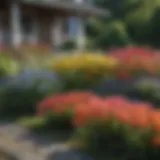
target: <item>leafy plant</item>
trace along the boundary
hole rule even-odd
[[[126,33],[126,28],[124,23],[120,21],[115,21],[113,22],[108,24],[102,25],[104,27],[101,27],[99,35],[96,37],[94,41],[91,42],[93,43],[92,46],[94,48],[99,48],[105,50],[111,47],[121,47],[131,44],[131,41],[129,36],[127,32]]]
[[[1,54],[0,57],[0,78],[6,76],[14,74],[18,72],[19,71],[19,67],[17,62],[15,60],[8,56],[4,55]]]
[[[37,104],[37,115],[41,117],[42,115],[46,121],[46,125],[52,128],[55,127],[53,128],[61,129],[72,128],[72,123],[71,125],[72,117],[72,112],[77,105],[87,102],[89,99],[94,97],[94,94],[93,94],[89,92],[83,92],[73,91],[69,93],[62,93],[57,95],[50,96],[45,98]]]
[[[127,95],[132,98],[139,100],[143,100],[148,101],[152,103],[156,106],[158,107],[160,104],[160,86],[159,79],[157,78],[144,78],[146,79],[142,79],[135,84],[133,88],[129,91],[128,91]]]
[[[45,70],[41,71],[27,70],[18,75],[10,78],[10,81],[3,86],[1,87],[0,94],[0,105],[1,103],[0,111],[2,115],[12,115],[21,116],[27,114],[31,114],[35,113],[35,106],[36,102],[45,96],[53,92],[56,92],[60,90],[62,84],[57,76],[51,72]]]
[[[77,126],[77,131],[74,139],[83,144],[89,152],[95,156],[105,156],[105,158],[122,159],[125,157],[128,159],[133,159],[135,160],[144,159],[149,155],[149,159],[160,156],[158,152],[160,144],[159,137],[159,118],[160,112],[147,103],[142,103],[132,102],[122,97],[109,97],[105,99],[100,99],[95,101],[91,101],[87,104],[83,104],[75,108],[73,116],[73,123]],[[115,156],[115,152],[117,153]]]
[[[93,54],[85,53],[80,55],[64,56],[59,59],[55,60],[51,65],[51,69],[57,73],[64,81],[66,88],[66,90],[75,89],[89,89],[90,87],[95,85],[101,81],[104,77],[108,76],[112,76],[117,65],[118,61],[114,58],[107,57],[101,54]]]

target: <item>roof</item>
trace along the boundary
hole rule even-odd
[[[72,12],[79,14],[87,15],[100,16],[108,16],[109,14],[110,13],[102,9],[98,8],[93,5],[86,3],[77,3],[72,1],[74,0],[46,0],[42,1],[38,0],[20,0],[21,3],[31,5],[37,6],[45,8],[62,9],[67,11]]]

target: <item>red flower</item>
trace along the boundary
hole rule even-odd
[[[42,115],[48,111],[52,111],[59,112],[65,111],[66,109],[71,108],[79,104],[86,102],[91,98],[96,97],[95,95],[89,92],[81,92],[75,91],[73,92],[72,92],[61,94],[51,96],[46,98],[39,103],[38,102],[37,109],[37,114],[39,115],[43,114]]]
[[[159,53],[151,49],[147,48],[131,46],[130,47],[122,48],[117,49],[110,51],[110,55],[119,60],[119,66],[117,69],[117,74],[118,78],[125,79],[129,79],[131,75],[130,74],[134,72],[146,72],[150,74],[155,74],[156,72],[159,68],[160,67],[159,62],[160,58]]]
[[[156,132],[160,132],[160,111],[158,110],[153,110],[151,113],[151,121],[153,128]]]
[[[112,117],[122,123],[127,123],[132,126],[134,127],[138,127],[144,129],[145,129],[151,126],[151,123],[150,114],[152,110],[152,106],[151,104],[143,103],[138,103],[132,102],[122,97],[118,96],[110,96],[110,97],[103,99],[91,99],[87,102],[89,103],[83,103],[75,108],[73,116],[73,122],[76,126],[83,125],[84,125],[89,121],[97,119],[102,120],[108,120],[108,118]]]
[[[150,114],[151,111],[149,107],[147,106],[149,105],[143,104],[135,104],[137,105],[133,106],[134,108],[130,114],[131,114],[130,124],[136,127],[138,127],[144,129],[151,127]]]

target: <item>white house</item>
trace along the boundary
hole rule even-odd
[[[0,2],[0,44],[4,45],[8,45],[13,47],[17,47],[24,43],[31,44],[37,44],[41,43],[48,44],[55,47],[60,46],[70,36],[70,32],[65,26],[66,19],[69,19],[69,17],[76,17],[76,24],[75,41],[79,49],[83,49],[85,44],[85,30],[83,22],[83,19],[92,16],[105,16],[107,13],[102,10],[97,8],[90,4],[85,3],[81,0],[4,0]]]

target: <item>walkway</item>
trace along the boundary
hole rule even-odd
[[[3,149],[8,151],[15,155],[21,160],[36,160],[34,159],[40,160],[44,160],[47,155],[52,151],[56,151],[54,150],[58,148],[62,149],[66,147],[64,144],[64,143],[67,139],[69,136],[63,137],[65,136],[60,134],[53,136],[55,135],[45,135],[33,133],[29,132],[28,130],[23,127],[19,126],[20,125],[4,122],[6,123],[0,123],[0,149]]]

